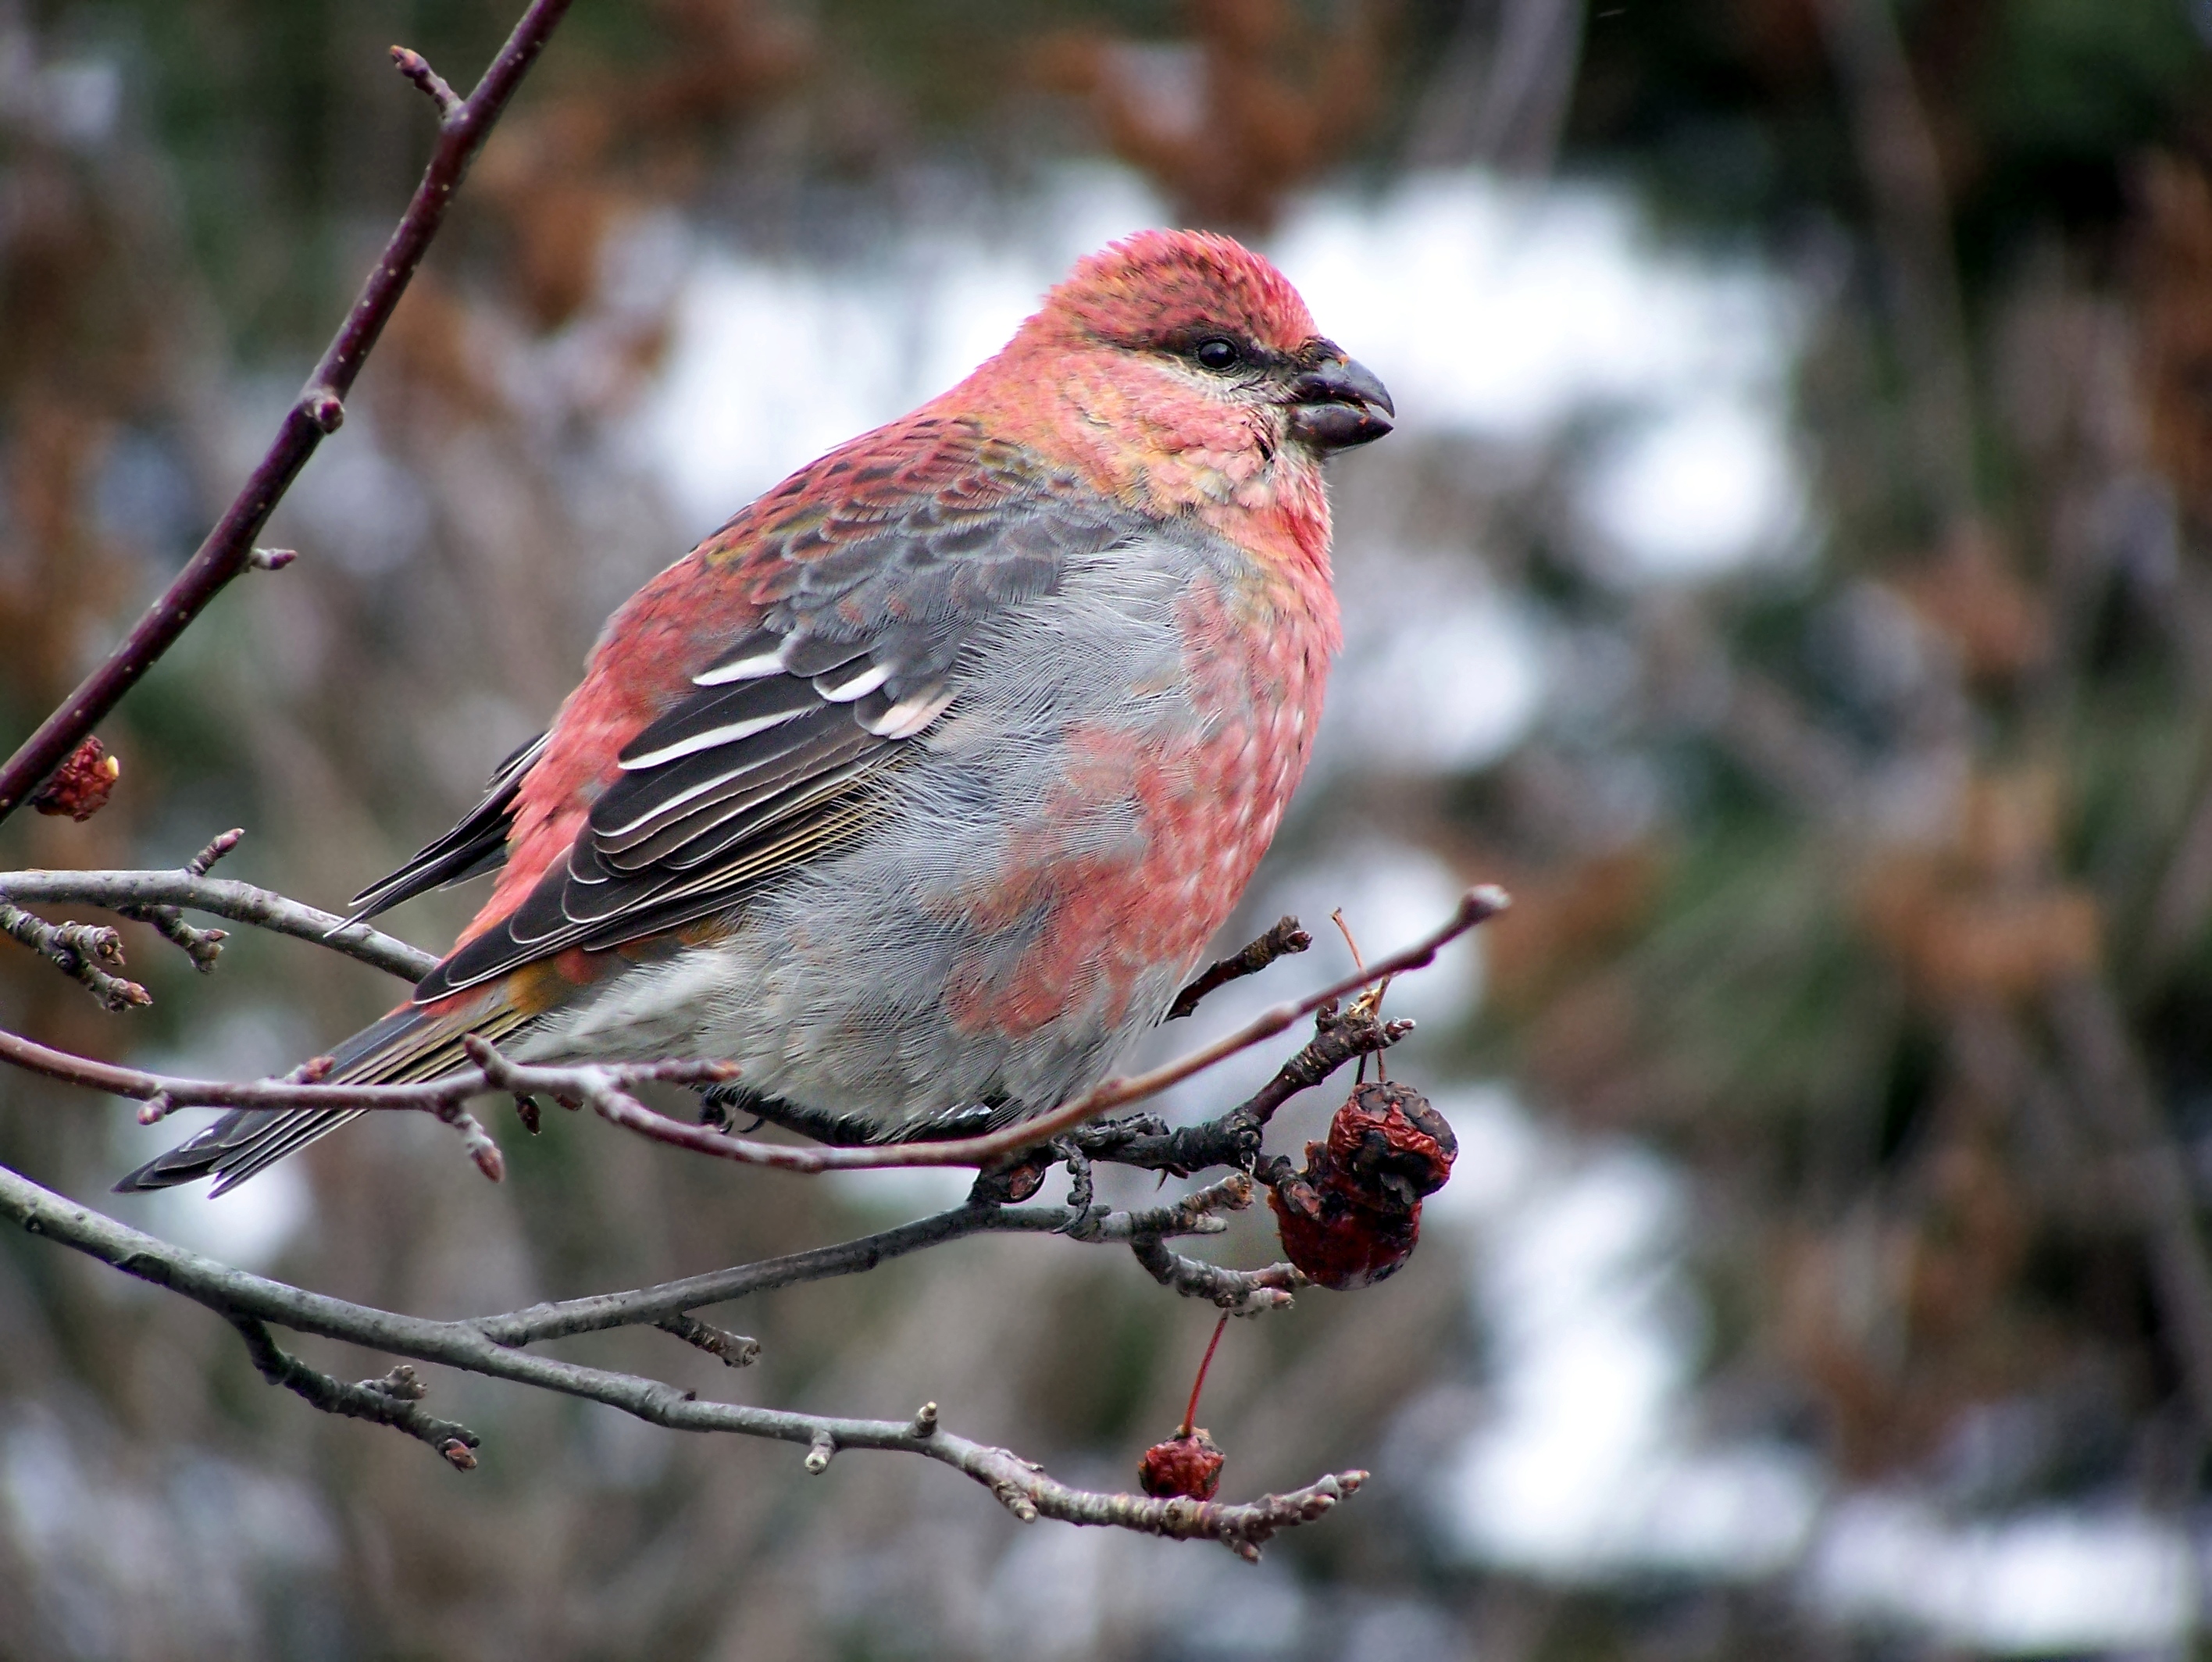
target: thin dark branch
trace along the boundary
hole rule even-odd
[[[429,1445],[459,1471],[474,1470],[482,1438],[465,1426],[431,1416],[419,1404],[426,1392],[411,1367],[402,1364],[380,1380],[347,1384],[313,1368],[279,1348],[261,1319],[226,1312],[241,1337],[256,1368],[269,1383],[289,1389],[323,1411],[392,1427]]]
[[[509,1347],[626,1326],[659,1324],[664,1319],[777,1289],[867,1271],[891,1259],[978,1234],[1064,1234],[1078,1214],[1061,1207],[1005,1208],[967,1204],[843,1243],[698,1275],[634,1291],[593,1295],[472,1319],[465,1325],[495,1344]],[[1250,1180],[1239,1174],[1157,1207],[1094,1217],[1086,1240],[1114,1242],[1218,1233],[1226,1227],[1217,1214],[1249,1205],[1254,1192]]]
[[[421,980],[438,961],[435,956],[369,927],[242,882],[212,878],[190,866],[166,871],[114,870],[32,870],[0,873],[0,897],[19,903],[82,904],[100,907],[128,915],[127,907],[179,907],[191,909],[324,946],[411,982]]]
[[[185,567],[132,629],[122,645],[58,707],[0,769],[0,820],[19,807],[175,641],[224,587],[254,565],[252,540],[323,438],[342,423],[344,399],[436,233],[471,161],[571,0],[533,0],[466,101],[441,115],[439,142],[411,200],[352,308],[242,489]]]
[[[1246,1167],[1257,1155],[1271,1116],[1292,1095],[1317,1085],[1352,1059],[1389,1048],[1413,1029],[1411,1021],[1380,1022],[1362,1010],[1342,1013],[1326,1004],[1317,1014],[1316,1036],[1248,1101],[1213,1119],[1173,1130],[1154,1119],[1132,1119],[1080,1127],[1071,1137],[1079,1150],[1091,1159],[1181,1175],[1219,1166]]]
[[[1293,1492],[1236,1505],[1083,1491],[1059,1483],[1010,1452],[952,1435],[927,1410],[902,1421],[848,1419],[702,1400],[665,1382],[585,1366],[501,1346],[471,1324],[430,1320],[355,1304],[246,1273],[136,1231],[0,1168],[0,1216],[213,1309],[228,1319],[260,1321],[601,1403],[671,1429],[727,1433],[792,1442],[816,1453],[866,1448],[912,1453],[939,1461],[980,1482],[1023,1522],[1043,1517],[1181,1538],[1215,1538],[1249,1560],[1279,1530],[1320,1518],[1365,1480],[1364,1471],[1334,1473]]]
[[[2047,998],[2047,1011],[2061,1061],[2086,1120],[2106,1142],[2130,1174],[2138,1225],[2144,1236],[2165,1341],[2176,1363],[2183,1390],[2201,1428],[2212,1428],[2212,1257],[2196,1199],[2188,1156],[2177,1143],[2112,988],[2099,977],[2083,976],[2054,986]]]
[[[1215,961],[1178,993],[1164,1019],[1175,1020],[1190,1016],[1206,997],[1226,984],[1258,974],[1283,956],[1304,952],[1311,946],[1311,937],[1294,916],[1285,915],[1267,931],[1233,956]]]
[[[1898,362],[1905,375],[1913,442],[1905,461],[1920,470],[1930,500],[1953,529],[1971,523],[1977,511],[1973,369],[1956,259],[1944,157],[1923,100],[1890,0],[1821,0],[1811,9],[1822,30],[1865,176],[1897,333]]]
[[[437,107],[443,123],[452,120],[462,113],[463,105],[452,88],[420,53],[396,45],[391,48],[391,58],[404,76],[430,97]]]

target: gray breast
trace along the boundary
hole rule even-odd
[[[1172,997],[1189,967],[1179,962],[1147,967],[1120,1011],[1079,978],[1054,1018],[1022,1035],[958,1030],[947,992],[957,969],[995,983],[1011,976],[1042,924],[1037,908],[1011,902],[982,924],[971,921],[1046,841],[1060,858],[1111,857],[1139,833],[1134,802],[1108,789],[1069,814],[1070,779],[1081,777],[1070,735],[1121,735],[1173,745],[1202,737],[1202,719],[1184,690],[1176,605],[1195,579],[1236,582],[1242,555],[1200,527],[1155,528],[1064,564],[1051,588],[985,621],[963,651],[952,705],[884,783],[882,810],[851,845],[787,875],[747,900],[736,936],[712,955],[678,959],[657,974],[627,977],[537,1047],[586,1052],[615,1041],[633,1053],[695,1053],[736,1060],[749,1089],[828,1112],[864,1113],[884,1128],[981,1102],[1041,1112],[1096,1083]]]

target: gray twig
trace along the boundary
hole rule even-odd
[[[118,1013],[151,1004],[151,997],[143,986],[112,972],[125,965],[121,937],[112,928],[74,923],[52,924],[0,898],[0,930],[52,963],[91,992],[110,1011]]]
[[[410,1366],[400,1364],[382,1380],[348,1384],[313,1368],[279,1347],[261,1319],[214,1306],[230,1320],[243,1339],[254,1366],[269,1382],[289,1389],[321,1410],[390,1426],[428,1444],[459,1471],[474,1470],[482,1438],[466,1427],[428,1415],[419,1405],[427,1391]]]
[[[1000,1207],[964,1205],[836,1245],[683,1278],[642,1289],[538,1304],[517,1312],[474,1319],[465,1325],[497,1344],[511,1347],[625,1326],[662,1324],[664,1319],[769,1290],[871,1271],[884,1262],[977,1234],[1066,1234],[1076,1213],[1058,1206]],[[1224,1180],[1157,1207],[1094,1216],[1085,1241],[1120,1244],[1146,1236],[1156,1239],[1220,1233],[1226,1226],[1216,1214],[1249,1204],[1254,1191],[1250,1180],[1235,1173]]]
[[[1341,1011],[1331,1003],[1316,1012],[1315,1038],[1289,1059],[1250,1099],[1212,1120],[1174,1130],[1147,1116],[1104,1122],[1079,1129],[1069,1140],[1091,1159],[1180,1175],[1221,1166],[1247,1166],[1258,1154],[1271,1116],[1292,1095],[1319,1084],[1348,1061],[1389,1048],[1413,1029],[1412,1021],[1379,1021],[1364,1010]]]
[[[22,903],[92,905],[131,915],[131,908],[185,908],[300,939],[343,954],[413,983],[435,967],[437,957],[380,931],[246,883],[209,877],[200,860],[213,861],[204,851],[185,867],[165,871],[118,870],[29,870],[0,873],[0,900]],[[209,846],[218,853],[235,843],[228,833]]]
[[[1130,1242],[1136,1259],[1157,1281],[1183,1296],[1206,1299],[1233,1315],[1251,1316],[1267,1310],[1290,1307],[1294,1292],[1311,1283],[1294,1265],[1281,1262],[1255,1271],[1234,1271],[1185,1256],[1166,1247],[1158,1237],[1140,1236]]]
[[[749,1366],[757,1360],[762,1349],[759,1340],[725,1330],[681,1313],[662,1316],[652,1324],[720,1360],[727,1368],[738,1368]]]
[[[810,1448],[908,1452],[940,1462],[983,1484],[1019,1520],[1048,1518],[1185,1539],[1212,1538],[1249,1560],[1279,1531],[1321,1518],[1364,1482],[1366,1473],[1352,1471],[1328,1475],[1297,1490],[1236,1505],[1085,1491],[1061,1483],[1011,1452],[951,1435],[921,1415],[902,1421],[848,1419],[704,1400],[665,1382],[519,1351],[495,1343],[474,1324],[431,1320],[362,1306],[248,1274],[125,1227],[0,1167],[0,1216],[204,1305],[239,1325],[266,1374],[319,1405],[422,1435],[410,1421],[413,1403],[374,1387],[344,1386],[258,1340],[246,1325],[269,1323],[601,1403],[671,1429],[733,1434],[793,1442]]]

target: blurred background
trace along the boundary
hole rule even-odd
[[[103,729],[125,773],[98,819],[10,821],[0,864],[173,865],[229,825],[249,833],[225,870],[331,907],[441,829],[571,685],[599,622],[635,585],[793,465],[934,393],[993,349],[1075,256],[1144,224],[1206,224],[1254,239],[1398,397],[1396,435],[1334,464],[1346,643],[1311,776],[1232,933],[1340,907],[1370,952],[1429,927],[1470,881],[1507,884],[1514,913],[1390,998],[1421,1029],[1391,1060],[1452,1116],[1463,1152],[1411,1266],[1388,1284],[1231,1327],[1207,1389],[1232,1499],[1352,1465],[1376,1472],[1356,1502],[1247,1567],[1216,1548],[1012,1521],[977,1486],[923,1461],[854,1454],[811,1479],[790,1447],[678,1438],[594,1407],[433,1370],[431,1406],[488,1438],[477,1473],[264,1386],[215,1317],[46,1244],[0,1241],[0,1656],[32,1658],[1395,1659],[1569,1659],[2207,1655],[2212,1392],[2212,6],[2197,0],[580,0],[485,153],[349,409],[264,538],[303,557],[234,588]],[[119,635],[234,491],[375,254],[428,151],[430,112],[385,58],[404,40],[465,88],[513,21],[517,0],[0,0],[0,731],[12,744]],[[170,1139],[116,1104],[0,1077],[0,1158],[141,1227],[321,1290],[436,1316],[634,1285],[842,1238],[957,1199],[954,1180],[858,1173],[830,1183],[708,1167],[563,1116],[533,1142],[501,1117],[510,1180],[488,1187],[433,1124],[365,1125],[226,1198],[106,1196],[108,1182]],[[1111,1250],[1029,1239],[969,1241],[856,1278],[705,1313],[766,1345],[744,1374],[647,1331],[556,1348],[751,1402],[896,1416],[933,1398],[951,1426],[1110,1489],[1175,1422],[1212,1319]],[[211,979],[126,925],[153,1009],[116,1018],[27,953],[0,955],[0,1022],[88,1052],[208,1075],[281,1070],[386,1007],[395,986],[331,954],[240,931]],[[1313,953],[1207,1006],[1207,1031],[1347,961],[1324,926]],[[476,899],[416,901],[394,927],[440,946]],[[1243,1265],[1278,1255],[1264,1213],[1204,1249]],[[1266,1057],[1178,1097],[1179,1113],[1224,1107]],[[1284,1114],[1272,1148],[1317,1134],[1340,1090]],[[304,1354],[347,1378],[390,1360],[308,1341]]]

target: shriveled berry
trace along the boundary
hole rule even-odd
[[[1269,1198],[1286,1258],[1316,1284],[1342,1291],[1364,1287],[1386,1278],[1403,1265],[1418,1244],[1421,1200],[1444,1184],[1456,1156],[1456,1140],[1449,1125],[1419,1092],[1401,1083],[1375,1082],[1359,1084],[1334,1117],[1326,1140],[1307,1144],[1307,1169],[1274,1180]]]
[[[1218,1494],[1225,1457],[1205,1428],[1197,1428],[1149,1447],[1139,1465],[1139,1483],[1146,1494],[1157,1498],[1182,1497],[1210,1501]]]
[[[1279,1237],[1286,1259],[1317,1285],[1340,1291],[1367,1287],[1389,1277],[1409,1259],[1419,1240],[1419,1206],[1369,1208],[1350,1204],[1336,1189],[1322,1189],[1296,1179],[1271,1192],[1269,1203],[1278,1216]]]
[[[30,799],[30,805],[41,814],[68,816],[77,822],[87,820],[104,806],[120,773],[119,761],[107,753],[103,742],[94,736],[85,738]]]
[[[1447,1120],[1413,1088],[1387,1081],[1359,1084],[1331,1121],[1327,1146],[1331,1160],[1354,1187],[1375,1204],[1417,1204],[1419,1199],[1443,1186],[1457,1154],[1456,1139]]]

